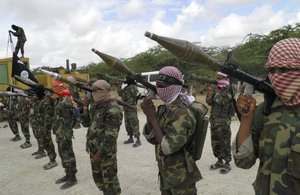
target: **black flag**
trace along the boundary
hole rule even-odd
[[[24,62],[22,62],[18,56],[16,55],[18,54],[13,53],[12,70],[12,75],[10,76],[14,77],[14,75],[18,75],[17,76],[29,78],[31,80],[37,83],[38,83],[38,81],[27,67]]]
[[[27,85],[32,88],[32,89],[36,94],[39,98],[43,98],[44,94],[44,89],[42,88],[37,88],[36,86],[32,86],[25,83],[15,77],[15,75],[22,77],[28,78],[29,79],[37,83],[39,83],[37,79],[36,79],[32,73],[27,67],[24,62],[23,63],[14,51],[13,55],[12,66],[12,75],[10,75],[20,82],[26,85]]]

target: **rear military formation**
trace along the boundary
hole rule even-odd
[[[285,40],[274,45],[270,53],[268,61],[265,67],[268,72],[277,97],[270,109],[271,114],[267,116],[262,114],[262,106],[255,107],[255,100],[249,95],[240,96],[236,107],[232,90],[232,86],[229,80],[230,75],[220,72],[216,76],[216,81],[209,80],[207,86],[206,103],[211,106],[210,123],[212,149],[217,161],[210,166],[211,170],[220,169],[220,174],[228,174],[231,169],[232,152],[236,165],[242,168],[248,168],[252,166],[258,157],[260,164],[257,178],[254,184],[255,194],[281,194],[286,191],[290,194],[300,194],[299,162],[299,118],[299,94],[300,40],[295,38]],[[69,78],[69,84],[53,79],[51,90],[46,90],[43,97],[32,95],[28,96],[6,95],[3,102],[6,107],[8,124],[14,136],[11,141],[16,142],[22,140],[19,132],[17,120],[19,121],[25,142],[19,146],[23,149],[32,147],[29,125],[36,140],[38,148],[32,155],[37,159],[48,156],[49,162],[42,166],[46,170],[50,170],[60,164],[56,161],[57,153],[64,171],[61,177],[54,181],[63,191],[77,184],[76,151],[73,150],[73,128],[87,127],[86,144],[86,150],[89,154],[93,179],[96,186],[105,195],[116,195],[121,194],[121,187],[118,177],[117,141],[124,114],[125,127],[128,137],[124,144],[133,144],[134,149],[141,146],[139,121],[137,115],[137,111],[123,104],[123,109],[117,96],[113,94],[111,85],[106,80],[94,80],[82,89],[89,89],[84,97],[78,96],[76,85],[72,85],[74,78]],[[153,104],[154,95],[145,97],[141,101],[141,108],[147,119],[146,123],[142,129],[142,133],[150,144],[154,145],[160,184],[159,188],[162,195],[192,195],[201,194],[201,190],[196,190],[196,182],[201,180],[202,176],[196,164],[199,158],[194,154],[202,150],[196,140],[202,137],[195,137],[197,131],[204,131],[207,126],[199,129],[198,124],[205,116],[207,109],[205,105],[199,102],[206,110],[200,119],[192,108],[196,98],[188,95],[183,75],[179,68],[167,65],[160,70],[155,86],[149,88],[163,103],[157,107]],[[134,106],[138,106],[139,95],[135,84],[140,81],[131,72],[123,82],[126,86],[118,90],[119,95],[123,102]],[[236,109],[241,116],[241,122],[239,131],[231,148],[231,134],[230,125]],[[282,67],[298,73],[293,74],[293,81],[287,80],[285,84],[289,91],[284,90],[281,84],[282,75],[287,73],[282,71]],[[56,153],[51,134],[55,135],[58,150]],[[125,66],[105,55],[107,62],[111,61],[120,66]],[[163,41],[154,35],[146,34],[163,45]],[[25,39],[20,45],[22,56]],[[8,87],[7,91],[13,92],[14,88]],[[18,52],[19,48],[14,51]]]

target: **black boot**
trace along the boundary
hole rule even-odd
[[[21,145],[19,146],[23,149],[28,148],[32,146],[30,142],[27,141]]]
[[[75,175],[73,175],[68,177],[70,178],[59,188],[63,190],[71,187],[77,184],[77,179]]]
[[[68,181],[69,177],[70,176],[67,175],[63,176],[63,177],[56,180],[55,183],[56,184],[60,184]]]
[[[11,141],[17,141],[21,140],[21,138],[19,134],[16,134],[15,137],[10,140]]]
[[[137,137],[137,139],[135,143],[134,142],[133,147],[137,147],[141,145],[141,142],[139,137]]]
[[[39,159],[47,156],[47,155],[45,151],[43,146],[40,146],[39,151],[39,152],[35,157],[35,159]]]
[[[43,151],[45,150],[39,146],[38,145],[38,150],[37,151],[32,153],[32,156],[38,155],[39,154]]]
[[[127,139],[129,140],[125,140],[124,143],[125,144],[129,144],[134,142],[133,137],[131,136]]]

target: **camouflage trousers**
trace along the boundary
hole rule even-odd
[[[46,130],[45,134],[44,132],[43,141],[44,147],[50,160],[50,161],[54,161],[56,158],[55,146],[54,146],[51,135],[51,128],[50,130]]]
[[[118,170],[117,167],[117,162],[116,155],[112,156],[114,157],[108,158],[101,156],[101,162],[98,164],[93,163],[91,159],[91,163],[92,171],[94,181],[99,190],[104,192],[104,194],[110,195],[117,195],[121,194],[121,190],[119,182],[117,175]],[[90,159],[94,158],[93,157],[92,153],[90,153]]]
[[[7,118],[9,125],[10,128],[14,135],[19,135],[18,125],[16,119],[17,118],[13,116],[15,115],[8,114],[8,118]]]
[[[161,194],[162,195],[197,195],[197,190],[195,182],[194,184],[190,184],[192,185],[182,187],[182,186],[174,188],[169,189],[167,190],[163,190],[162,187],[160,188]],[[161,182],[163,181],[164,180],[160,179]],[[163,184],[161,183],[161,187]]]
[[[28,139],[30,138],[29,125],[28,119],[27,121],[22,121],[24,120],[20,121],[21,126],[21,130],[25,138]]]
[[[232,160],[231,153],[231,131],[230,126],[231,120],[229,119],[212,119],[210,120],[211,128],[211,142],[214,156],[219,159],[222,159],[226,161],[226,162],[230,162]]]
[[[63,168],[64,168],[67,175],[74,175],[77,173],[76,164],[75,153],[74,155],[72,144],[72,140],[65,139],[59,138],[61,137],[56,137],[56,141],[58,146],[58,152],[61,159],[61,161]]]
[[[43,130],[42,126],[35,123],[32,123],[31,121],[31,125],[34,137],[35,137],[38,143],[38,147],[40,148],[44,148],[44,144],[43,133],[42,129]]]
[[[137,112],[134,112],[130,110],[125,110],[124,113],[124,117],[126,130],[128,135],[130,136],[139,137],[140,135],[139,126],[139,122],[137,114]]]

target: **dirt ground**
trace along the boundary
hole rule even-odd
[[[42,166],[48,162],[48,157],[36,160],[31,155],[37,148],[37,142],[32,135],[31,140],[33,147],[26,149],[21,149],[20,146],[24,141],[23,135],[22,140],[17,142],[8,141],[14,136],[8,127],[3,128],[8,122],[0,122],[0,128],[0,195],[25,195],[29,194],[36,195],[92,195],[101,194],[98,190],[93,182],[88,154],[85,151],[85,137],[87,129],[83,128],[74,130],[73,146],[76,157],[78,173],[77,172],[78,184],[66,190],[60,190],[60,185],[54,183],[56,179],[61,177],[65,174],[58,156],[57,158],[58,166],[50,170],[43,170]],[[142,142],[141,146],[133,149],[132,145],[124,145],[123,142],[127,137],[124,124],[122,124],[118,140],[118,166],[119,170],[118,174],[122,190],[122,194],[127,195],[159,195],[158,171],[154,155],[154,147],[145,141],[144,137],[141,138]],[[244,170],[237,168],[232,161],[232,171],[225,175],[220,174],[218,170],[209,170],[209,166],[216,161],[212,153],[209,129],[208,131],[202,158],[196,162],[204,178],[197,183],[198,194],[209,195],[249,195],[254,193],[251,185],[255,178],[257,165],[248,170]],[[232,138],[235,137],[239,124],[238,120],[233,120],[231,127],[232,129]],[[145,117],[143,113],[139,111],[140,127],[144,125],[145,121]]]

